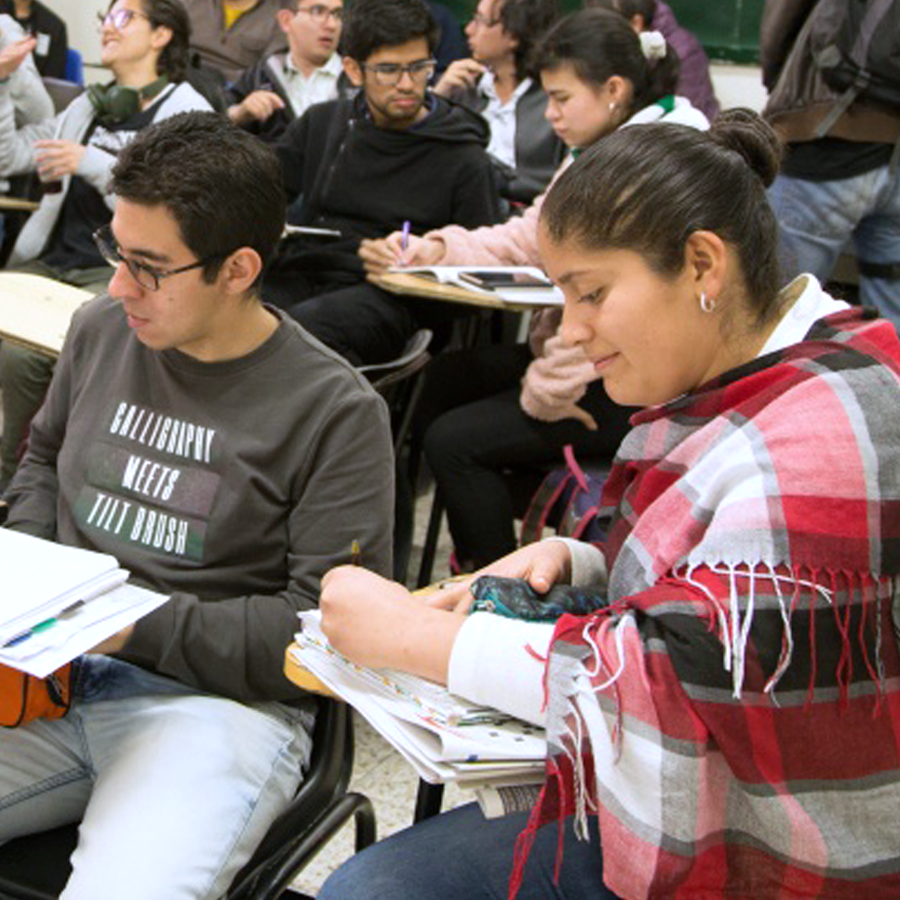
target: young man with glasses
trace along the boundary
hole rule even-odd
[[[367,283],[357,251],[361,239],[384,236],[409,221],[413,230],[433,228],[452,223],[473,227],[496,222],[499,203],[490,160],[485,150],[489,136],[486,123],[475,113],[428,92],[428,83],[434,72],[437,27],[423,0],[356,0],[348,14],[342,41],[345,73],[360,92],[353,98],[315,105],[290,126],[277,146],[289,195],[302,197],[302,207],[295,224],[333,229],[341,236],[329,242],[308,238],[292,239],[282,248],[266,278],[266,291],[313,333],[356,364],[386,360],[398,355],[417,324],[438,327],[448,312],[433,304],[410,304]]]
[[[471,55],[451,64],[435,88],[435,92],[480,111],[490,125],[491,139],[488,151],[497,162],[501,172],[501,191],[508,200],[528,204],[546,188],[564,156],[565,148],[546,119],[547,97],[536,74],[530,70],[529,63],[533,46],[558,17],[557,0],[481,0],[465,30]]]
[[[233,121],[269,142],[278,140],[288,125],[311,105],[347,95],[348,84],[337,49],[343,22],[343,0],[283,0],[285,6],[277,12],[277,22],[288,39],[288,51],[273,54],[252,66],[225,91],[229,104],[228,115]]]
[[[284,651],[297,627],[296,611],[316,606],[323,572],[348,559],[357,541],[366,567],[389,573],[393,499],[393,461],[387,409],[363,377],[284,315],[260,303],[257,281],[282,232],[285,204],[279,165],[268,147],[214,113],[187,113],[145,131],[122,153],[113,175],[116,214],[98,236],[99,249],[115,268],[109,291],[76,312],[47,399],[33,425],[30,447],[8,494],[8,527],[113,555],[140,582],[172,596],[164,606],[76,661],[75,702],[66,717],[0,731],[0,841],[80,820],[80,839],[64,898],[218,900],[296,790],[309,754],[313,703],[282,675]]]
[[[246,69],[275,52],[283,50],[286,41],[276,18],[282,0],[180,0],[186,9],[191,23],[191,49],[201,66],[216,73],[224,83],[236,80]]]
[[[114,200],[107,192],[111,171],[118,154],[143,128],[183,111],[209,109],[207,101],[184,79],[187,63],[190,26],[180,0],[115,0],[101,18],[101,60],[114,76],[110,84],[92,86],[57,116],[16,130],[9,86],[0,82],[0,176],[36,172],[46,188],[37,211],[30,216],[17,237],[8,267],[59,280],[95,292],[103,291],[109,279],[109,270],[91,238],[96,229],[110,221]],[[0,446],[0,493],[12,475],[27,426],[43,398],[52,373],[51,359],[5,342],[0,347],[0,377],[3,405],[3,434]]]

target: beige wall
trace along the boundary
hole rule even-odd
[[[99,62],[100,48],[98,28],[97,13],[106,10],[109,0],[42,0],[45,4],[60,16],[67,23],[70,46],[80,51],[86,64]],[[88,82],[102,80],[104,76],[101,70],[86,67],[85,78]]]

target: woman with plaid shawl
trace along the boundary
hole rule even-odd
[[[754,113],[724,112],[708,134],[675,126],[639,125],[612,135],[583,155],[553,186],[542,212],[540,241],[548,272],[566,294],[562,336],[585,350],[616,402],[647,407],[635,416],[603,493],[612,521],[603,547],[553,539],[522,548],[487,571],[526,579],[540,592],[561,581],[597,587],[597,611],[583,618],[565,614],[552,626],[481,612],[468,616],[469,584],[443,592],[443,600],[428,607],[400,587],[357,569],[336,569],[323,581],[323,627],[338,650],[366,665],[397,667],[448,683],[453,692],[547,726],[548,752],[546,785],[532,816],[486,820],[471,805],[434,818],[365,851],[330,878],[319,899],[503,897],[538,898],[886,900],[900,896],[900,660],[897,646],[900,497],[900,343],[891,324],[834,300],[808,275],[777,291],[776,225],[763,190],[776,174],[779,149],[771,130]]]

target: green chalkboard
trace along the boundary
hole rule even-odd
[[[703,44],[711,58],[731,60],[737,62],[758,62],[759,29],[764,0],[667,0],[680,23],[695,34]]]
[[[680,23],[694,33],[703,44],[711,58],[744,63],[758,62],[759,26],[765,0],[667,0]],[[461,23],[465,24],[471,15],[478,0],[441,0],[456,13]],[[561,6],[567,13],[579,9],[582,4],[579,0],[561,0]]]

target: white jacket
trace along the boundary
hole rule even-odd
[[[35,171],[33,142],[43,139],[60,139],[84,143],[95,117],[95,111],[86,93],[76,97],[66,109],[55,117],[16,130],[14,109],[8,84],[0,84],[0,177]],[[10,268],[42,256],[55,226],[68,193],[71,177],[63,178],[62,192],[43,196],[38,209],[29,218],[19,234],[9,261]],[[179,113],[194,110],[212,110],[209,104],[189,83],[183,82],[166,89],[150,108],[155,108],[154,123]],[[76,172],[104,196],[111,210],[114,205],[114,197],[106,194],[116,157],[98,148],[88,145]]]

